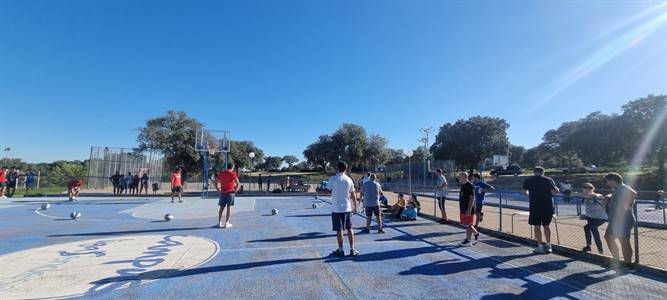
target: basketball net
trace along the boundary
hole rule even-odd
[[[213,155],[217,152],[218,148],[218,144],[209,144],[208,147],[208,151],[209,155]]]

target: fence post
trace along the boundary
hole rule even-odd
[[[664,206],[662,207],[663,215],[663,224],[666,225],[667,225],[667,215],[666,215]]]
[[[502,192],[500,192],[499,194],[498,192],[499,202],[499,231],[502,232],[503,230],[503,216],[502,209],[503,211],[502,198]]]
[[[633,214],[635,219],[634,226],[634,231],[635,235],[634,238],[635,264],[639,264],[639,237],[638,220],[637,205],[636,200],[633,205]]]
[[[554,202],[556,216],[559,216],[558,202],[556,197],[552,197],[553,204]]]
[[[434,220],[437,219],[438,200],[437,188],[438,187],[434,188],[434,215],[433,213]]]

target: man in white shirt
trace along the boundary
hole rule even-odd
[[[437,181],[436,186],[436,199],[438,203],[438,206],[441,212],[442,220],[439,222],[442,224],[447,224],[448,220],[445,207],[445,201],[447,193],[447,181],[443,173],[442,169],[436,169],[436,177]]]
[[[329,179],[327,189],[331,191],[332,211],[332,225],[333,229],[337,234],[338,249],[331,254],[337,256],[345,256],[343,248],[343,229],[347,229],[350,246],[350,256],[356,256],[360,253],[354,247],[354,234],[351,222],[351,217],[352,211],[357,209],[354,184],[351,178],[345,173],[348,167],[346,163],[342,161],[338,163],[338,173]]]

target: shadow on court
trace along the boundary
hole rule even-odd
[[[247,241],[250,243],[256,243],[263,242],[267,243],[274,242],[286,242],[295,241],[308,240],[324,238],[328,238],[335,237],[335,234],[327,234],[320,232],[311,232],[309,233],[305,233],[294,236],[275,238],[269,239],[253,240]]]

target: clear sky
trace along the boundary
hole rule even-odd
[[[593,111],[618,112],[623,103],[646,95],[667,93],[667,1],[312,1],[222,1],[89,1],[14,1],[0,0],[0,112],[4,121],[0,135],[0,148],[11,147],[9,155],[31,162],[88,158],[90,146],[135,146],[137,130],[147,119],[164,114],[168,110],[181,110],[203,121],[208,128],[232,130],[233,139],[252,140],[269,155],[300,154],[318,135],[331,133],[344,122],[353,122],[388,138],[392,148],[416,148],[420,127],[432,126],[436,129],[443,124],[476,115],[498,116],[510,121],[510,142],[528,147],[537,145],[545,131],[556,127],[564,121],[581,118]]]

